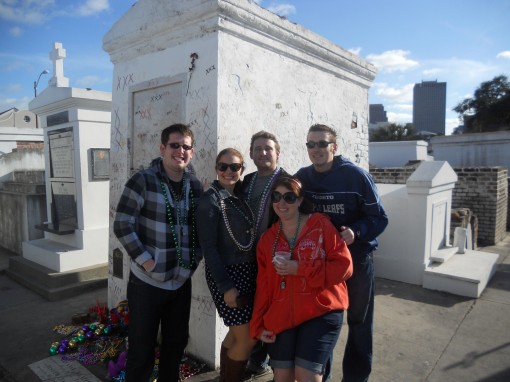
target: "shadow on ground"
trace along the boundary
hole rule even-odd
[[[396,281],[380,278],[376,278],[376,286],[375,295],[382,295],[389,296],[405,300],[413,301],[443,307],[450,307],[463,302],[469,301],[474,299],[467,297],[459,296],[444,292],[426,289],[419,285],[414,285]]]

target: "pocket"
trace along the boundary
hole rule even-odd
[[[295,310],[295,325],[298,325],[304,322],[322,315],[331,310],[327,301],[327,299],[321,298],[321,294],[316,294],[312,292],[308,293],[302,293],[296,296],[299,302],[299,306]]]
[[[149,277],[156,281],[161,282],[167,281],[169,278],[167,275],[166,269],[168,257],[171,250],[165,249],[161,249],[154,247],[147,247],[148,252],[152,255],[154,262],[154,267],[146,272]]]
[[[316,295],[315,300],[316,305],[318,310],[322,311],[321,315],[326,312],[330,311],[333,303],[332,299],[330,298],[331,294],[326,291],[322,291]]]
[[[272,301],[267,311],[264,315],[263,319],[265,328],[272,331],[277,334],[289,328],[291,324],[290,315],[290,309],[289,302],[288,298],[276,298],[272,300]]]

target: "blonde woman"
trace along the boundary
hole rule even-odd
[[[256,341],[251,338],[249,332],[249,323],[252,313],[257,267],[255,252],[255,218],[250,208],[241,196],[242,189],[240,178],[245,166],[242,154],[237,149],[227,148],[219,153],[216,159],[216,170],[217,178],[199,201],[196,217],[199,239],[206,264],[206,280],[219,315],[229,329],[222,343],[220,358],[220,382],[237,382],[243,380],[245,367]]]

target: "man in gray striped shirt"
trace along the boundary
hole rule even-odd
[[[149,168],[139,171],[128,180],[118,204],[114,224],[114,232],[131,260],[130,273],[127,292],[130,319],[128,333],[129,344],[126,369],[126,382],[148,381],[153,371],[159,326],[161,325],[161,342],[159,346],[160,357],[158,382],[179,382],[179,367],[188,339],[191,298],[191,277],[203,256],[199,248],[194,215],[196,203],[203,191],[200,181],[186,169],[194,154],[194,137],[190,128],[182,124],[173,124],[161,132],[160,158],[154,160]]]

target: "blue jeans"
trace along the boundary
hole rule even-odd
[[[343,381],[348,382],[363,382],[368,381],[372,366],[372,350],[375,286],[373,260],[373,253],[360,256],[353,255],[353,275],[346,282],[348,290],[349,300],[349,307],[347,311],[347,321],[349,329],[343,360]],[[330,358],[326,366],[323,381],[328,381],[331,377],[331,368],[333,360],[332,352]]]
[[[311,371],[317,374],[323,374],[325,364],[334,348],[337,342],[340,332],[343,320],[344,310],[336,310],[325,313],[321,316],[306,321],[296,327],[284,331],[276,335],[276,341],[268,345],[271,366],[275,368],[288,369],[298,366]]]
[[[153,372],[158,331],[161,323],[161,337],[159,371],[159,382],[179,382],[179,367],[188,341],[189,323],[191,300],[191,280],[187,281],[182,287],[176,290],[167,290],[155,287],[143,282],[131,274],[128,285],[127,292],[130,320],[128,330],[128,352],[126,370],[126,382],[148,382]]]

